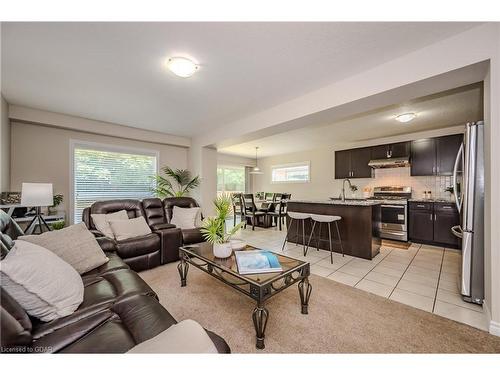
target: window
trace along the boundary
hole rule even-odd
[[[157,173],[157,152],[119,149],[111,146],[79,143],[73,143],[72,147],[73,153],[72,181],[73,195],[73,219],[75,224],[81,221],[83,209],[89,206],[96,201],[103,200],[132,198],[133,199],[140,199],[153,196],[152,190],[155,183],[151,177]]]
[[[237,166],[219,166],[217,169],[217,194],[219,195],[223,193],[241,193],[245,192],[245,168]]]
[[[296,163],[283,165],[273,166],[272,169],[272,182],[275,183],[300,182],[309,182],[310,178],[310,162],[302,162],[300,163]]]

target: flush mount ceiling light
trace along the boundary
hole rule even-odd
[[[190,77],[198,70],[199,66],[191,60],[187,58],[181,57],[170,57],[167,62],[167,68],[171,71],[176,75],[183,78],[187,78]]]
[[[248,173],[253,174],[263,174],[263,173],[258,166],[257,158],[257,154],[259,147],[255,147],[255,167]]]
[[[410,113],[406,113],[396,116],[396,120],[402,123],[405,123],[411,121],[416,118],[417,115],[415,113],[411,112]]]

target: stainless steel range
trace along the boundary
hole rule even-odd
[[[367,199],[381,201],[381,210],[380,233],[381,238],[403,241],[408,241],[408,200],[411,196],[412,192],[411,187],[403,186],[383,186],[379,187],[375,187],[373,197]]]

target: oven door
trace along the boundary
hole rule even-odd
[[[407,205],[387,204],[381,204],[381,229],[389,231],[407,231]]]

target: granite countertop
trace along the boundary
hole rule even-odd
[[[433,198],[429,199],[417,198],[412,198],[407,201],[411,202],[415,202],[430,203],[455,203],[454,201],[442,198]]]
[[[358,206],[372,206],[379,205],[381,202],[365,200],[361,199],[347,199],[343,202],[342,200],[338,199],[333,200],[329,199],[325,199],[321,200],[292,200],[288,203],[296,203],[319,204],[339,205]]]

